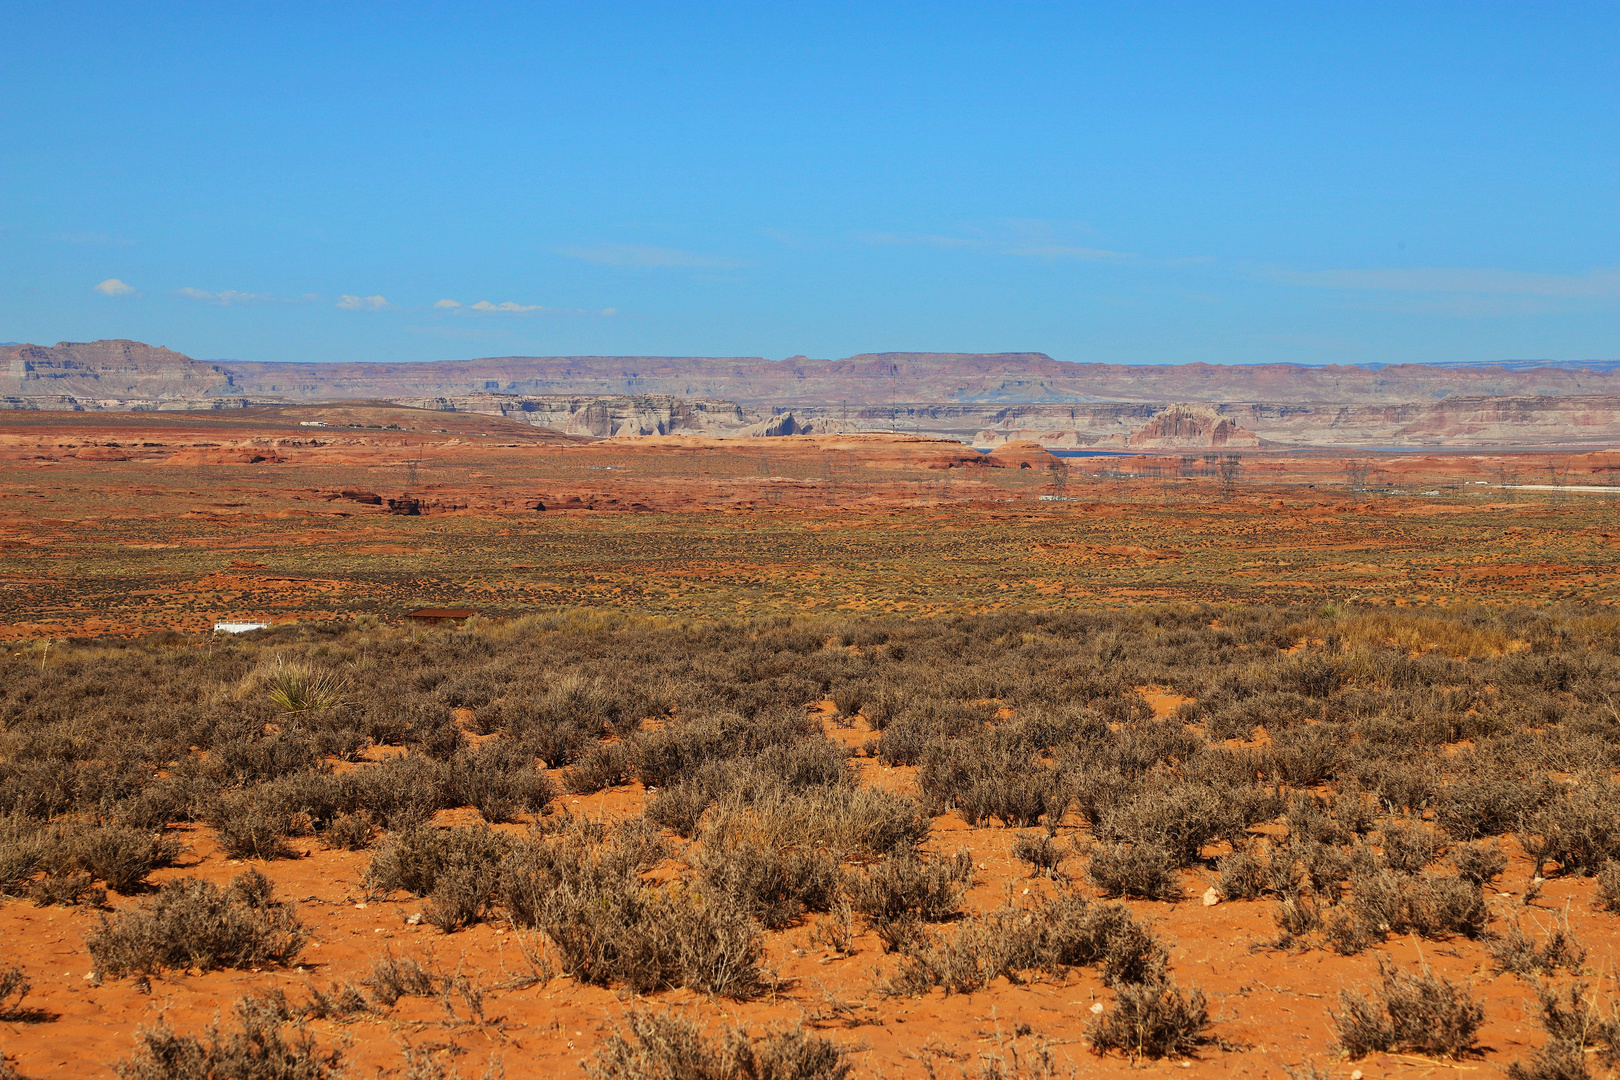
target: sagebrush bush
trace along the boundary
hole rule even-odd
[[[1015,842],[1012,851],[1013,856],[1026,863],[1038,873],[1048,876],[1057,876],[1058,867],[1074,853],[1073,848],[1058,843],[1055,837],[1043,831],[1021,835]]]
[[[745,842],[726,845],[704,843],[694,863],[704,887],[721,895],[756,918],[767,930],[780,930],[797,922],[805,912],[827,910],[838,890],[839,870],[837,861],[824,850],[781,850],[759,844]]]
[[[663,855],[662,843],[646,827],[620,826],[606,843],[600,829],[570,821],[554,832],[534,835],[512,848],[503,865],[499,893],[514,924],[542,928],[556,947],[565,972],[583,981],[603,985],[621,984],[638,993],[683,986],[741,999],[759,993],[767,984],[760,966],[763,950],[760,924],[724,892],[689,888],[679,882],[657,887],[640,881],[639,873]]]
[[[849,877],[848,890],[853,908],[880,923],[910,915],[926,921],[938,921],[949,918],[959,911],[965,889],[971,882],[974,868],[971,855],[963,851],[950,858],[924,860],[911,855],[893,857]]]
[[[111,917],[102,915],[98,928],[86,940],[96,977],[147,976],[172,968],[240,968],[289,963],[301,952],[307,936],[294,908],[274,900],[270,882],[257,871],[248,871],[224,889],[192,876],[165,882],[153,896]]]
[[[585,1069],[592,1080],[846,1080],[852,1071],[844,1050],[829,1039],[808,1032],[801,1026],[778,1029],[753,1038],[740,1028],[724,1028],[717,1039],[710,1039],[692,1019],[671,1011],[655,1012],[640,1009],[628,1011],[618,1025],[600,1042]]]
[[[295,1022],[290,1041],[283,1032],[289,1018],[279,1006],[285,1006],[284,999],[244,997],[235,1004],[235,1027],[223,1032],[211,1025],[201,1037],[176,1034],[162,1019],[154,1027],[140,1029],[137,1034],[138,1048],[134,1056],[117,1064],[116,1069],[121,1080],[333,1080],[343,1075],[341,1052],[335,1049],[322,1053],[301,1019]]]
[[[1507,857],[1496,845],[1485,843],[1458,844],[1450,851],[1450,858],[1460,878],[1481,886],[1497,878],[1507,868]]]
[[[1499,972],[1509,972],[1522,977],[1549,975],[1560,968],[1577,973],[1585,963],[1586,949],[1578,942],[1565,917],[1554,915],[1551,925],[1543,929],[1542,942],[1538,945],[1517,922],[1511,923],[1488,943],[1488,952]]]
[[[216,829],[221,847],[230,858],[267,860],[291,857],[293,853],[287,842],[291,827],[291,816],[284,806],[259,788],[225,795],[215,803],[209,814],[210,821]]]
[[[1185,993],[1170,979],[1121,985],[1112,1007],[1087,1025],[1086,1035],[1096,1053],[1101,1054],[1114,1049],[1121,1050],[1134,1060],[1193,1054],[1206,1039],[1209,1020],[1206,998],[1197,988]]]
[[[1620,861],[1610,860],[1603,865],[1597,875],[1597,889],[1593,903],[1601,910],[1612,912],[1620,912]]]
[[[1092,881],[1105,896],[1124,896],[1155,900],[1175,900],[1184,895],[1176,870],[1176,859],[1167,848],[1148,842],[1135,844],[1115,843],[1098,845],[1092,849],[1087,870]]]
[[[894,934],[894,951],[901,953],[901,964],[882,988],[886,993],[917,995],[939,986],[949,993],[971,993],[1000,975],[1019,982],[1031,970],[1057,975],[1079,966],[1098,966],[1105,984],[1118,987],[1163,980],[1168,954],[1122,903],[1098,904],[1075,892],[1062,892],[1025,910],[1003,909],[965,918],[941,934],[931,934],[916,920],[904,925],[907,932]]]
[[[1589,984],[1582,982],[1567,984],[1561,990],[1548,983],[1536,983],[1538,1002],[1538,1022],[1548,1036],[1547,1041],[1528,1062],[1512,1062],[1506,1071],[1511,1080],[1585,1080],[1591,1076],[1588,1059],[1610,1066],[1620,1063],[1620,1010],[1612,999],[1605,1008],[1598,1004]]]
[[[381,894],[401,889],[429,899],[423,912],[426,920],[448,933],[479,921],[493,902],[501,879],[501,864],[511,848],[505,837],[483,825],[445,829],[410,828],[390,837],[375,853],[363,877],[368,888]]]
[[[1426,970],[1416,973],[1406,973],[1385,962],[1381,962],[1381,985],[1369,996],[1346,990],[1340,992],[1340,1011],[1330,1013],[1339,1047],[1352,1060],[1372,1053],[1396,1051],[1454,1058],[1476,1050],[1476,1034],[1484,1019],[1484,1008],[1461,987]]]

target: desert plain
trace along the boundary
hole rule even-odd
[[[1053,453],[1015,441],[985,455],[950,440],[894,435],[578,438],[488,416],[354,403],[175,413],[0,413],[0,630],[9,652],[1,756],[13,846],[33,827],[20,794],[28,754],[72,763],[56,817],[69,829],[130,828],[132,800],[195,775],[203,796],[154,824],[175,853],[119,890],[51,890],[52,869],[14,873],[0,910],[0,958],[32,986],[0,1023],[0,1049],[20,1076],[109,1076],[152,1051],[151,1033],[231,1032],[239,998],[284,993],[285,1017],[352,1076],[614,1075],[602,1048],[638,1016],[677,1014],[716,1038],[725,1026],[832,1041],[856,1076],[1210,1075],[1371,1077],[1494,1073],[1547,1044],[1536,987],[1583,987],[1595,1015],[1612,1017],[1618,925],[1599,874],[1620,837],[1590,823],[1587,847],[1549,840],[1570,800],[1613,788],[1616,663],[1618,453],[1599,451]],[[647,754],[714,710],[791,725],[792,740],[849,755],[835,786],[911,800],[923,817],[914,848],[838,848],[839,886],[788,916],[755,918],[757,975],[740,983],[660,976],[647,985],[573,966],[541,918],[516,918],[491,884],[467,921],[434,926],[435,901],[374,870],[401,835],[492,835],[534,852],[589,825],[598,864],[628,820],[657,834],[632,886],[665,897],[721,895],[729,878],[706,862],[724,820],[764,830],[762,805],[715,790],[688,820],[673,805],[681,774],[651,785]],[[1204,994],[1208,1022],[1168,1053],[1096,1044],[1094,1028],[1119,1007],[1122,983],[1088,960],[953,968],[953,960],[1062,895],[1089,912],[1117,902],[1158,943],[1175,986]],[[301,926],[302,946],[279,962],[171,964],[115,975],[87,943],[184,877],[226,885],[256,869]],[[339,810],[255,802],[283,820],[270,840],[221,839],[222,806],[274,790],[290,769],[329,786],[408,757],[453,770],[512,745],[543,795],[486,812],[444,790],[418,814],[342,810],[359,839],[333,840]],[[1470,1044],[1453,1052],[1346,1048],[1341,991],[1371,993],[1383,966],[1450,979],[1484,1009]],[[135,725],[138,671],[196,671],[195,694],[164,698],[222,741],[119,754],[137,783],[88,794],[97,724]],[[1182,817],[1232,813],[1146,887],[1091,867],[1147,844],[1121,814],[1149,797],[1187,798]],[[1375,879],[1410,894],[1467,878],[1462,850],[1501,853],[1470,914],[1344,927]],[[983,743],[1057,785],[1033,809],[974,803],[954,755]],[[861,911],[883,866],[954,867],[942,910]],[[586,683],[612,718],[536,763],[533,717]],[[697,665],[710,651],[787,698],[749,707],[700,700],[726,681]],[[326,731],[288,763],[221,766],[231,752]],[[329,697],[267,704],[286,665],[342,688]],[[380,699],[443,710],[439,727],[388,729]],[[388,998],[377,965],[406,956],[425,974],[420,988]],[[415,608],[472,608],[472,625],[417,625],[404,617]],[[1472,784],[1510,809],[1488,824],[1456,794]],[[1276,873],[1245,893],[1233,859],[1244,851]],[[344,1009],[299,1006],[346,985],[356,993]],[[218,620],[272,623],[240,638],[214,635]],[[996,741],[1037,718],[1062,734]],[[1351,748],[1298,764],[1327,735]],[[1026,857],[1044,838],[1061,852],[1053,866]],[[918,654],[939,662],[937,685],[923,684]],[[455,691],[462,664],[488,682]],[[733,768],[742,742],[705,759]],[[1509,950],[1514,926],[1542,953]],[[998,684],[991,659],[1025,674]],[[1308,861],[1331,848],[1342,874]],[[1178,675],[1175,648],[1200,658]]]

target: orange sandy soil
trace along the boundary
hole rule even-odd
[[[783,613],[939,613],[1159,601],[1440,603],[1618,597],[1616,496],[1608,493],[1620,453],[1428,454],[1246,453],[1228,491],[1202,453],[1074,459],[1051,469],[1038,454],[979,455],[955,442],[884,436],[732,440],[669,438],[588,441],[489,417],[356,404],[171,414],[0,413],[0,638],[207,630],[214,620],[332,619],[370,612],[389,620],[416,606],[467,606],[497,617],[568,607],[620,606],[667,616],[749,616]]]
[[[497,920],[451,935],[407,922],[422,902],[404,894],[370,897],[361,882],[369,854],[328,851],[306,840],[299,858],[254,864],[274,880],[279,897],[294,900],[312,937],[295,970],[167,974],[144,992],[130,978],[92,985],[84,939],[100,918],[93,911],[0,904],[0,926],[9,962],[19,962],[34,982],[29,1019],[0,1024],[0,1045],[26,1076],[111,1076],[113,1063],[131,1054],[137,1029],[163,1021],[179,1032],[200,1033],[244,994],[280,987],[296,1002],[308,986],[361,981],[384,951],[430,957],[487,989],[479,1022],[462,1002],[404,998],[394,1008],[348,1020],[311,1023],[320,1045],[341,1047],[354,1076],[397,1075],[403,1070],[402,1044],[438,1054],[468,1075],[481,1075],[491,1058],[503,1062],[508,1076],[579,1076],[596,1040],[633,1006],[689,1010],[708,1026],[740,1023],[752,1030],[801,1021],[849,1048],[859,1076],[904,1077],[978,1075],[986,1055],[1006,1054],[1018,1031],[1052,1046],[1061,1067],[1081,1074],[1283,1076],[1286,1068],[1313,1061],[1330,1075],[1401,1076],[1482,1072],[1526,1056],[1542,1041],[1528,982],[1494,973],[1482,942],[1396,940],[1355,957],[1278,949],[1271,901],[1204,904],[1200,898],[1213,878],[1203,871],[1184,874],[1185,902],[1130,904],[1170,948],[1173,975],[1209,995],[1213,1041],[1193,1058],[1134,1064],[1117,1055],[1094,1056],[1082,1033],[1096,1003],[1109,1009],[1114,996],[1089,968],[1064,979],[1014,985],[1003,978],[971,996],[885,997],[876,990],[894,964],[870,932],[856,938],[854,955],[841,958],[811,944],[811,925],[768,935],[768,965],[780,983],[774,995],[744,1004],[679,990],[642,998],[557,977],[536,983],[516,930]],[[1342,987],[1366,988],[1376,981],[1380,958],[1466,982],[1487,1010],[1480,1055],[1452,1063],[1393,1053],[1346,1063],[1333,1051],[1329,1011]],[[970,827],[950,814],[935,819],[927,848],[942,854],[968,849],[980,869],[966,907],[981,911],[1024,902],[1053,886],[1009,854],[1018,830]],[[1496,902],[1497,923],[1518,916],[1533,935],[1564,911],[1594,968],[1611,973],[1620,920],[1592,910],[1593,881],[1553,879],[1531,908],[1504,892]],[[206,829],[188,828],[184,864],[153,876],[197,875],[222,884],[251,865],[225,858]],[[643,792],[635,785],[585,797],[561,796],[554,808],[608,821],[639,810]],[[912,770],[859,759],[866,782],[906,790]],[[1528,861],[1517,857],[1499,882],[1509,889],[1528,879]],[[850,729],[828,725],[829,733],[856,745],[868,736],[863,720]],[[1166,715],[1182,699],[1149,690],[1158,712]],[[477,821],[476,811],[441,812],[441,824]],[[1070,818],[1061,832],[1083,844],[1084,824]],[[1080,859],[1068,871],[1084,882]],[[114,896],[114,908],[137,901]]]

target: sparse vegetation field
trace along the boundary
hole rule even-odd
[[[1166,1061],[1226,1075],[1268,1075],[1352,1059],[1365,1075],[1399,1069],[1404,1054],[1562,1077],[1608,1060],[1616,996],[1601,961],[1617,939],[1612,882],[1620,872],[1620,618],[1599,607],[1424,609],[1183,604],[1075,612],[694,620],[582,611],[452,628],[302,622],[224,639],[181,634],[18,646],[0,664],[0,925],[7,933],[3,1046],[23,1076],[49,1075],[65,1061],[80,1075],[449,1075],[449,1070],[608,1076],[1063,1075]]]

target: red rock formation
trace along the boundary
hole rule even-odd
[[[1259,439],[1254,433],[1219,415],[1212,408],[1172,405],[1157,414],[1145,424],[1131,431],[1124,442],[1131,448],[1252,448],[1259,446]]]
[[[1030,441],[1015,441],[1001,445],[989,453],[986,458],[988,464],[994,467],[1028,469],[1065,468],[1063,461],[1042,447],[1039,443]]]

